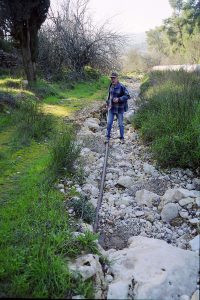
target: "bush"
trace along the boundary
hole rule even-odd
[[[97,80],[99,79],[101,75],[99,71],[95,70],[96,69],[89,67],[91,66],[86,66],[84,69],[84,76],[86,80]]]
[[[53,116],[49,115],[43,113],[41,108],[39,104],[36,102],[28,100],[24,100],[26,101],[21,101],[19,105],[17,110],[14,113],[13,121],[16,129],[15,138],[15,139],[23,145],[27,145],[30,144],[31,140],[34,139],[38,141],[42,140],[45,137],[49,136],[50,133],[54,125],[54,120]]]
[[[11,42],[7,41],[4,39],[0,38],[0,49],[1,49],[6,52],[11,52],[13,49],[13,44]]]
[[[56,133],[56,137],[52,139],[53,141],[50,148],[51,158],[51,163],[49,167],[49,168],[54,174],[61,175],[65,173],[74,173],[75,169],[74,165],[76,160],[79,156],[80,150],[80,146],[76,144],[75,137],[75,129],[71,126],[63,124],[61,132]]]
[[[83,197],[76,199],[78,198],[72,198],[72,199],[68,201],[68,206],[72,208],[75,212],[76,216],[83,219],[84,221],[88,223],[92,223],[94,221],[95,215],[95,210],[94,206],[90,203],[89,203],[87,198],[82,196]]]
[[[200,106],[199,102],[200,96],[200,92],[199,75],[194,73],[192,75],[182,71],[171,72],[153,72],[149,74],[149,78],[144,83],[144,88],[142,85],[141,94],[141,105],[133,121],[135,127],[139,129],[145,142],[148,142],[152,144],[152,149],[155,157],[162,166],[172,166],[191,167],[195,168],[199,164],[200,158],[200,122]]]
[[[97,242],[96,242],[99,236],[99,234],[94,234],[93,232],[89,231],[84,231],[86,232],[80,234],[80,235],[76,236],[68,241],[70,242],[69,243],[65,243],[63,250],[69,257],[75,257],[79,255],[84,252],[87,253],[100,254],[98,248]]]
[[[33,92],[41,99],[48,96],[58,96],[59,93],[55,86],[53,84],[49,84],[49,82],[45,80],[38,79],[37,82],[31,84],[31,91]]]

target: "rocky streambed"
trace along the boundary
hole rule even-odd
[[[138,134],[129,122],[137,109],[136,102],[139,92],[140,83],[133,79],[129,79],[127,86],[131,95],[129,102],[129,110],[125,115],[125,144],[120,144],[117,122],[114,122],[110,144],[106,178],[103,199],[99,214],[98,232],[100,233],[99,243],[103,254],[112,262],[103,273],[97,256],[84,256],[71,265],[87,279],[86,272],[96,276],[96,299],[180,299],[185,300],[190,299],[194,300],[198,293],[191,295],[199,288],[198,280],[199,219],[200,195],[200,178],[190,170],[177,169],[163,170],[157,167],[151,156],[149,149],[141,141]],[[97,203],[105,150],[106,121],[100,109],[100,103],[92,110],[82,115],[82,120],[77,120],[81,126],[78,136],[84,145],[81,154],[84,165],[85,181],[83,185],[75,184],[76,189],[82,194],[88,197],[90,202],[96,207]],[[61,188],[64,192],[64,184]],[[73,215],[73,209],[69,212]],[[84,263],[89,260],[89,264]]]

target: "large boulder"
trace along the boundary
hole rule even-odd
[[[107,299],[139,299],[170,300],[168,299],[178,300],[183,295],[188,295],[190,298],[195,291],[198,278],[198,256],[195,252],[174,247],[161,240],[138,236],[129,239],[130,247],[122,250],[116,251],[109,250],[107,256],[112,263],[109,272],[114,275],[114,280],[109,285]]]
[[[102,286],[105,286],[105,282],[103,273],[101,265],[99,261],[99,257],[96,255],[89,254],[78,257],[75,261],[69,263],[68,265],[71,272],[79,273],[84,281],[88,279],[93,277],[94,278],[95,292],[95,299],[100,299],[104,298],[103,292],[102,290]]]

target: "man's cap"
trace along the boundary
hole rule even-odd
[[[116,72],[112,72],[110,76],[112,78],[118,77],[118,74]]]

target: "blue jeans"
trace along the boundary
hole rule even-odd
[[[111,110],[108,111],[107,128],[107,137],[110,138],[110,135],[114,119],[115,114],[116,115],[118,120],[118,124],[120,132],[120,138],[123,139],[124,137],[124,130],[123,117],[123,113],[115,113],[111,112]]]

